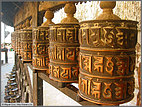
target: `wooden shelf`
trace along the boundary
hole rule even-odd
[[[67,85],[63,88],[59,88],[58,86],[58,82],[54,81],[50,79],[49,79],[48,75],[44,72],[40,72],[39,70],[38,75],[38,77],[47,82],[54,87],[66,95],[71,98],[75,101],[77,102],[76,100],[77,92],[78,92],[78,88],[76,87],[72,84],[65,84]],[[78,102],[78,103],[82,105],[86,105],[84,106],[89,105],[97,105],[95,104],[84,100],[80,102]],[[31,63],[29,63],[25,64],[31,68],[32,71],[33,69]],[[77,82],[76,84],[78,84]]]

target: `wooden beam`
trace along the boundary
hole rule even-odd
[[[27,67],[27,66],[32,64],[28,63],[25,63],[24,66],[26,73],[27,79],[30,89],[30,93],[31,97],[30,101],[33,102],[33,88],[32,87],[30,75]]]

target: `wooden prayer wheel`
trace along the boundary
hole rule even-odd
[[[18,29],[17,31],[16,29],[15,34],[16,45],[15,48],[16,54],[18,54]]]
[[[137,22],[135,21],[126,20],[122,20],[117,16],[108,12],[109,8],[111,12],[114,7],[116,2],[112,1],[110,2],[101,2],[101,8],[103,8],[103,14],[100,15],[96,20],[88,21],[84,21],[80,23],[79,37],[80,47],[79,60],[80,62],[79,67],[80,65],[79,84],[79,93],[78,93],[80,97],[86,100],[97,104],[108,105],[116,105],[130,101],[134,96],[134,80],[135,58],[136,56],[135,51],[135,47],[137,40]],[[108,9],[105,10],[106,6]],[[107,10],[108,13],[106,13],[106,10]],[[109,19],[112,18],[114,19]]]
[[[19,57],[20,53],[20,25],[18,25],[18,30],[17,28],[16,34],[17,38],[16,36],[17,41],[15,42],[17,42],[16,45],[17,45],[16,52],[18,55]]]
[[[22,30],[21,32],[22,26],[21,24],[18,32],[18,56],[21,57],[21,50],[22,44],[21,41],[22,43],[21,39],[22,33],[21,34]]]
[[[18,38],[18,55],[20,58],[21,54],[21,38],[20,29],[18,32],[18,36],[17,34]]]
[[[55,81],[57,81],[61,83],[69,83],[78,82],[78,70],[79,72],[78,60],[79,46],[78,35],[79,27],[78,20],[74,18],[73,15],[75,12],[76,11],[74,3],[70,3],[70,2],[66,4],[64,9],[67,14],[67,18],[63,19],[60,24],[50,25],[50,39],[49,37],[50,44],[49,49],[50,67],[50,73],[49,78]],[[70,12],[70,16],[68,15]],[[71,15],[72,17],[70,17]]]
[[[33,29],[33,58],[32,63],[33,65],[33,69],[40,70],[46,70],[48,75],[49,73],[49,57],[48,53],[49,43],[49,29],[48,25],[50,24],[54,24],[51,20],[54,16],[53,12],[49,10],[48,9],[45,13],[45,18],[47,18],[47,21],[45,22],[40,26]]]
[[[22,44],[21,50],[22,56],[22,61],[29,62],[33,61],[32,60],[32,28],[30,27],[30,23],[28,18],[26,21],[26,27],[25,28],[21,30],[21,36],[22,34],[21,38]]]
[[[49,67],[49,57],[48,53],[49,41],[49,37],[48,39],[49,34],[48,27],[37,27],[39,28],[34,28],[33,31],[33,45],[34,43],[33,48],[33,62],[32,60],[33,65],[33,69],[42,70],[47,70],[49,69],[48,65]]]

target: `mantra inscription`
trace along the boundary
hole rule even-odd
[[[85,21],[80,23],[79,38],[80,45],[79,62],[79,68],[80,66],[79,73],[80,71],[79,78],[79,96],[88,101],[99,104],[107,104],[105,105],[114,104],[118,104],[130,101],[134,96],[133,91],[134,93],[134,78],[135,60],[136,56],[135,51],[135,47],[137,40],[137,28],[136,26],[137,22],[131,21],[126,21],[122,20],[118,21],[103,21],[96,20],[94,21]]]
[[[32,29],[23,29],[21,32],[21,43],[22,41],[21,51],[22,55],[21,56],[23,61],[32,61]]]
[[[128,52],[123,53],[119,52],[107,52],[107,54],[105,55],[101,53],[103,52],[99,52],[99,55],[97,55],[98,52],[92,54],[84,53],[80,52],[79,58],[80,62],[79,61],[80,69],[80,70],[86,73],[96,75],[102,76],[102,74],[106,76],[120,76],[131,75],[135,73],[133,72],[135,68],[135,53],[133,52],[134,53],[130,55],[126,55],[128,54]]]
[[[59,82],[77,82],[78,80],[78,74],[79,68],[78,64],[79,46],[78,35],[79,25],[77,24],[58,24],[50,26],[50,35],[49,39],[50,41],[49,52],[50,66],[49,71],[50,69],[50,79],[52,79]]]
[[[48,53],[49,41],[49,36],[48,38],[49,34],[49,30],[48,32],[49,27],[37,27],[39,28],[34,28],[33,31],[33,58],[32,62],[33,66],[33,69],[44,70],[49,70],[49,57]]]
[[[110,103],[112,104],[119,103],[117,104],[122,103],[128,101],[133,98],[134,94],[133,95],[134,87],[134,80],[133,76],[129,78],[126,78],[112,79],[111,78],[109,79],[91,77],[84,75],[81,72],[79,75],[79,94],[85,98],[85,99],[90,98],[91,102],[94,102],[100,104],[105,104]]]
[[[127,21],[121,20],[123,21],[103,21],[99,23],[100,22],[95,21],[91,23],[92,22],[85,23],[81,23],[80,27],[81,27],[79,31],[79,38],[80,46],[83,47],[106,48],[119,48],[124,49],[135,48],[135,47],[137,40],[137,29],[134,21]]]

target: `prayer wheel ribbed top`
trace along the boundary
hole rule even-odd
[[[68,2],[65,6],[64,11],[65,9],[65,13],[67,13],[67,17],[62,20],[61,23],[53,25],[50,25],[50,39],[49,37],[50,44],[49,48],[50,68],[50,73],[49,78],[55,81],[57,81],[61,83],[65,83],[78,82],[78,70],[79,72],[78,59],[79,47],[78,34],[79,26],[78,21],[77,19],[73,17],[76,10],[75,4],[70,2]]]
[[[118,16],[114,15],[112,10],[115,6],[116,1],[102,1],[100,4],[101,8],[103,9],[103,13],[98,17],[94,20],[88,21],[84,21],[80,23],[79,37],[80,47],[79,59],[80,65],[79,63],[80,68],[79,81],[79,96],[84,99],[97,104],[108,105],[116,105],[130,101],[134,96],[134,80],[135,58],[135,47],[137,40],[137,22],[135,21],[125,20],[121,20]]]
[[[49,29],[48,25],[51,24],[55,24],[51,21],[54,16],[53,12],[49,10],[48,9],[45,13],[45,18],[47,18],[46,22],[45,22],[40,26],[33,29],[33,59],[32,61],[33,65],[33,69],[40,70],[46,70],[48,75],[49,73],[49,57],[48,53],[49,43]]]

